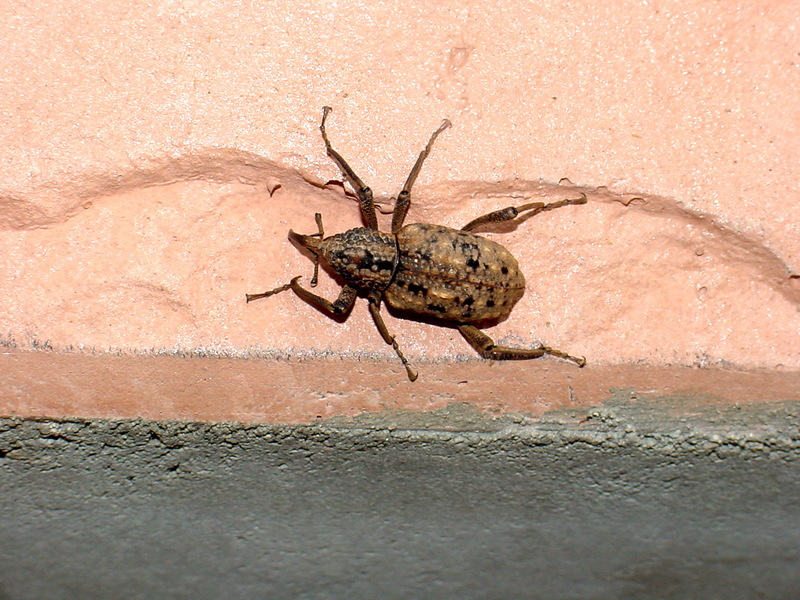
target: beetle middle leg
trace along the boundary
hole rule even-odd
[[[472,325],[459,325],[458,329],[462,335],[468,342],[483,358],[493,360],[526,360],[538,358],[546,354],[569,360],[582,367],[586,364],[585,358],[572,356],[563,352],[546,346],[530,349],[514,348],[496,345],[490,337]]]
[[[509,207],[483,215],[471,221],[460,230],[463,231],[471,231],[485,224],[502,222],[513,220],[523,212],[532,211],[526,216],[531,217],[537,214],[565,206],[587,204],[587,199],[586,194],[582,193],[582,197],[578,199],[566,199],[547,204],[539,202],[531,203],[515,207]]]
[[[418,373],[412,369],[399,347],[394,336],[390,334],[387,328],[380,312],[380,295],[373,294],[368,297],[369,303],[369,309],[378,330],[385,342],[393,347],[398,357],[401,361],[406,369],[409,380],[413,382],[417,379]]]
[[[367,227],[374,230],[378,230],[378,225],[372,190],[360,179],[342,156],[336,151],[332,147],[327,135],[325,124],[328,116],[333,109],[327,106],[323,106],[323,117],[320,125],[320,129],[327,153],[339,167],[343,174],[355,191],[359,201],[362,218]]]
[[[439,127],[431,136],[428,143],[419,156],[408,177],[402,190],[398,196],[393,213],[392,224],[392,233],[397,234],[402,227],[410,204],[410,194],[412,188],[425,160],[431,152],[433,144],[439,134],[452,125],[449,120],[445,119]]]

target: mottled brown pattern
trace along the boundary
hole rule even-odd
[[[390,284],[397,262],[397,248],[393,235],[366,228],[355,228],[342,233],[329,237],[320,242],[318,246],[321,257],[349,284],[356,289],[365,291],[385,289]]]
[[[464,323],[496,320],[507,316],[524,293],[525,281],[517,262],[510,252],[498,244],[480,236],[432,224],[413,224],[405,227],[398,233],[399,263],[393,282],[384,292],[384,299],[389,306],[423,316]]]

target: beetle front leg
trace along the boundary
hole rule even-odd
[[[459,325],[458,329],[462,335],[468,342],[483,358],[491,360],[526,360],[538,358],[546,354],[569,360],[582,367],[586,364],[585,358],[572,356],[563,352],[546,346],[532,349],[513,348],[504,346],[497,346],[490,337],[472,325]]]
[[[314,253],[314,268],[312,278],[310,282],[310,287],[315,287],[318,285],[319,263],[319,255]],[[315,213],[315,219],[318,229],[318,234],[312,234],[308,237],[317,237],[322,241],[324,237],[324,231],[321,213]]]
[[[390,334],[380,313],[380,296],[369,296],[369,309],[378,330],[385,342],[392,346],[398,356],[406,369],[409,380],[413,382],[418,378],[418,373],[411,368],[407,360],[401,351],[396,341],[395,337]]]
[[[566,199],[547,204],[539,202],[526,204],[516,207],[510,207],[492,212],[478,217],[462,227],[461,231],[471,231],[483,225],[491,223],[498,223],[513,220],[523,212],[532,211],[525,218],[529,218],[539,213],[556,209],[565,206],[587,204],[587,199],[586,194],[582,193],[582,197],[578,199]]]
[[[297,281],[300,277],[295,277],[290,283],[291,290],[304,301],[332,317],[337,317],[349,313],[355,302],[357,295],[357,291],[353,288],[347,285],[344,286],[336,300],[332,302],[301,287]]]
[[[332,147],[327,135],[325,124],[329,113],[332,111],[332,107],[323,106],[323,116],[320,129],[328,156],[333,159],[355,191],[359,201],[362,218],[367,227],[374,230],[378,230],[378,223],[373,198],[373,193],[370,187],[365,185],[363,181],[358,177],[343,157],[336,151]]]
[[[404,186],[397,199],[393,213],[392,224],[392,233],[397,234],[402,227],[410,204],[410,194],[412,188],[425,160],[431,152],[433,144],[440,133],[453,125],[445,118],[439,128],[434,132],[425,148],[420,154],[408,177]]]
[[[348,313],[352,308],[355,302],[357,295],[356,289],[346,285],[342,289],[337,299],[333,303],[326,299],[313,293],[299,285],[298,281],[302,276],[298,276],[289,281],[291,282],[267,292],[255,294],[246,294],[246,300],[247,302],[271,296],[291,289],[296,295],[309,304],[332,317],[340,316]]]

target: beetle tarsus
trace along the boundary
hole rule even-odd
[[[586,361],[585,357],[576,357],[555,349],[545,346],[541,346],[542,350],[547,354],[573,362],[577,365],[582,368],[586,365]]]
[[[246,302],[248,303],[252,301],[272,296],[285,291],[289,290],[292,286],[300,277],[300,276],[293,278],[291,282],[279,287],[269,291],[261,293],[251,294],[246,294]]]

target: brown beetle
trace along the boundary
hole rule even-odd
[[[469,232],[486,224],[513,220],[524,211],[530,216],[564,206],[586,204],[586,197],[547,204],[537,202],[495,211],[475,219],[459,230],[432,224],[403,225],[409,207],[411,189],[438,135],[452,125],[446,118],[422,150],[397,199],[393,212],[391,234],[379,231],[372,191],[362,181],[339,153],[331,147],[324,124],[332,108],[325,106],[320,128],[327,151],[357,194],[364,226],[325,238],[320,213],[315,215],[319,233],[306,236],[289,231],[289,239],[314,255],[314,272],[310,286],[316,286],[320,259],[334,270],[345,283],[337,299],[331,302],[300,286],[296,276],[287,284],[267,292],[246,295],[247,302],[266,297],[291,289],[303,300],[333,317],[348,315],[359,295],[366,297],[377,329],[386,343],[392,346],[405,367],[410,381],[416,380],[417,376],[384,323],[379,309],[382,301],[405,317],[432,321],[436,324],[455,327],[483,358],[495,360],[520,360],[533,359],[548,354],[572,361],[582,367],[586,360],[546,346],[530,349],[521,349],[495,345],[492,339],[477,328],[506,318],[525,291],[525,280],[514,257],[504,246]]]

